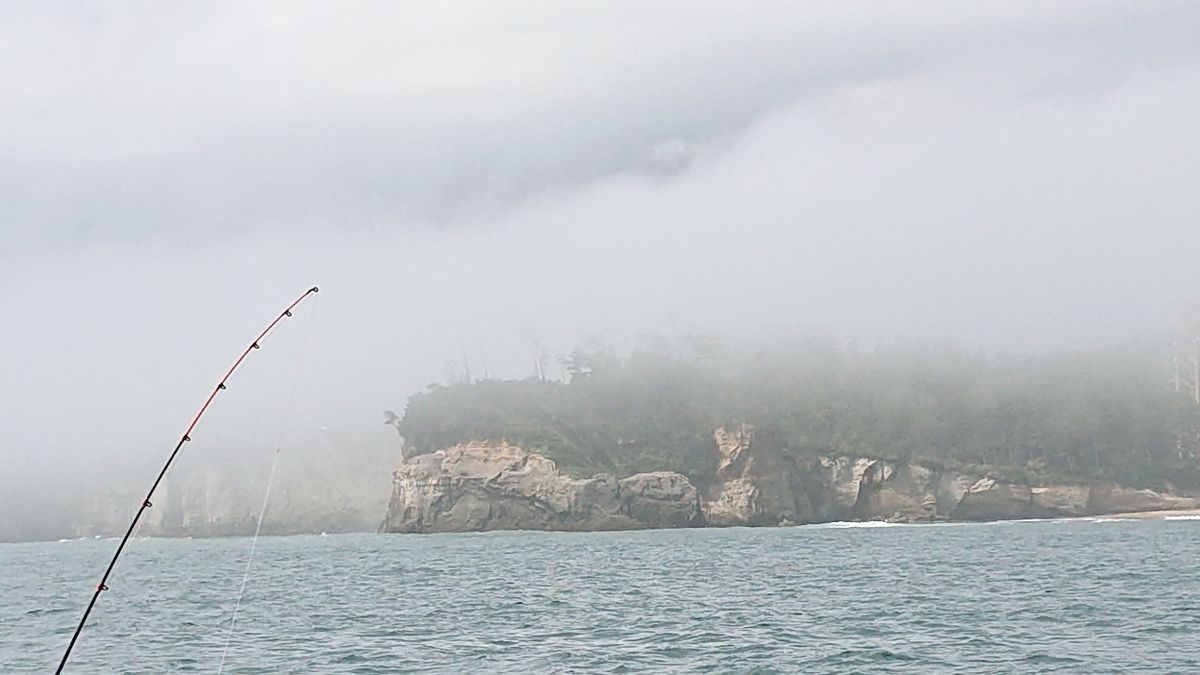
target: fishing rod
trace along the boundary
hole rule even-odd
[[[126,531],[94,592],[92,597],[68,645],[56,670],[56,674],[62,673],[72,651],[101,593],[108,590],[107,582],[119,558],[145,510],[153,506],[151,499],[182,447],[191,440],[191,434],[219,392],[227,389],[226,383],[251,352],[260,348],[260,342],[284,319],[292,316],[292,310],[310,295],[319,292],[318,287],[314,286],[306,291],[288,306],[251,342],[234,362],[209,395],[186,429],[160,471]]]

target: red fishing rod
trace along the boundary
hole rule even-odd
[[[209,395],[186,429],[165,463],[137,511],[98,584],[88,605],[60,661],[56,673],[62,673],[74,646],[89,617],[101,593],[108,590],[107,582],[119,558],[145,510],[152,507],[151,499],[177,455],[184,445],[191,440],[191,434],[219,392],[226,389],[226,383],[251,352],[260,348],[260,343],[284,318],[292,316],[292,310],[310,295],[318,292],[319,288],[314,286],[306,291],[279,314],[250,344],[234,362]]]

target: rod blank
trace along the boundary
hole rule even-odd
[[[319,292],[319,288],[314,286],[303,293],[277,316],[250,344],[238,357],[219,381],[189,424],[163,466],[139,507],[98,584],[84,613],[69,642],[55,673],[61,674],[73,649],[101,593],[109,589],[107,582],[116,564],[145,510],[152,507],[151,499],[183,445],[191,440],[192,433],[218,393],[227,389],[226,383],[251,352],[260,348],[260,341],[268,335],[284,318],[292,316],[292,310],[310,295]]]

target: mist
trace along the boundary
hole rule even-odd
[[[353,16],[332,3],[186,6],[20,3],[0,8],[0,234],[0,462],[0,508],[26,520],[106,481],[143,489],[210,388],[249,339],[295,296],[314,284],[322,291],[255,353],[188,449],[188,462],[219,457],[224,470],[260,476],[285,437],[293,481],[365,453],[382,467],[399,458],[399,440],[380,415],[420,389],[470,368],[474,377],[527,378],[538,350],[558,356],[593,334],[622,345],[646,334],[702,333],[735,344],[813,335],[848,341],[945,340],[974,349],[1033,353],[1100,346],[1163,334],[1196,289],[1200,92],[1200,8],[1190,3],[920,4],[864,13],[865,5],[764,3],[747,12],[720,5],[458,5],[362,3]],[[386,501],[388,475],[367,486]]]

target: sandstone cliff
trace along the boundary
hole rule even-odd
[[[388,473],[394,466],[394,452],[371,452],[322,458],[289,456],[280,461],[262,526],[262,534],[361,532],[375,530],[389,497]],[[138,533],[144,536],[175,536],[204,537],[254,534],[262,504],[269,467],[246,462],[231,477],[229,465],[193,458],[186,470],[168,476],[158,488],[152,506],[140,519]],[[64,517],[54,538],[122,535],[143,495],[145,486],[134,480],[76,497],[80,506]]]
[[[383,529],[390,532],[473,531],[503,529],[583,530],[711,526],[771,526],[847,520],[885,520],[907,522],[1065,517],[1144,511],[1200,508],[1200,499],[1112,485],[1020,485],[923,464],[864,457],[795,457],[745,424],[735,429],[716,429],[716,469],[711,483],[698,488],[683,475],[671,472],[642,473],[619,479],[605,473],[581,480],[560,474],[553,461],[508,443],[468,443],[405,459],[394,473],[393,492]]]
[[[734,431],[719,429],[714,433],[718,455],[715,481],[707,490],[702,505],[706,524],[717,526],[742,525],[781,525],[850,519],[854,517],[860,481],[873,462],[866,458],[832,457],[798,459],[779,452],[769,443],[762,443],[751,426],[742,425]]]
[[[670,472],[641,473],[618,480],[613,475],[603,474],[580,480],[559,474],[553,461],[508,444],[469,443],[405,460],[394,474],[394,491],[383,529],[392,532],[472,531],[506,529],[585,530],[684,527],[703,524],[698,492],[684,476]]]

